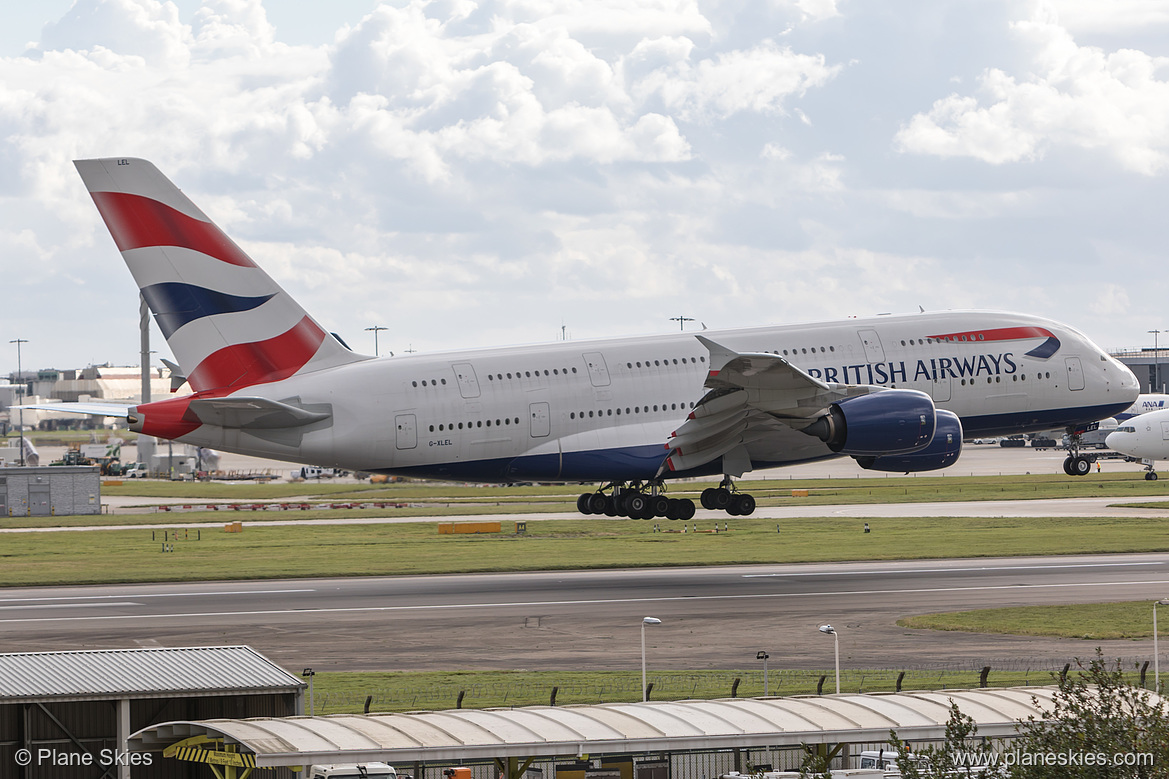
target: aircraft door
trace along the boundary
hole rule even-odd
[[[402,414],[395,416],[396,438],[396,447],[403,450],[416,448],[417,444],[417,435],[416,418],[414,414]]]
[[[1069,390],[1074,391],[1084,390],[1085,383],[1082,365],[1078,357],[1069,357],[1065,359]]]
[[[603,355],[599,352],[591,352],[582,354],[585,361],[591,382],[594,387],[604,387],[609,386],[611,382],[610,377]]]
[[[1169,441],[1169,422],[1161,422],[1163,440]]]
[[[871,329],[858,331],[858,335],[864,348],[867,361],[870,363],[881,363],[885,362],[885,357],[882,344],[876,331]]]
[[[481,391],[473,366],[469,363],[458,363],[452,365],[462,398],[467,399],[472,399],[480,397]]]
[[[534,438],[550,436],[550,405],[546,402],[530,403],[529,409],[530,413],[530,435]]]

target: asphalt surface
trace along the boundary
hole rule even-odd
[[[311,666],[317,670],[632,669],[639,667],[639,622],[648,614],[664,621],[647,632],[654,667],[680,669],[751,667],[757,650],[768,650],[773,667],[824,668],[832,661],[832,642],[816,628],[827,621],[840,630],[842,667],[913,668],[938,664],[949,666],[1042,667],[1091,654],[1098,644],[1110,656],[1151,658],[1151,641],[1096,642],[907,630],[894,625],[898,617],[925,612],[1013,605],[1155,599],[1169,594],[1169,554],[822,564],[684,569],[48,588],[16,588],[0,591],[0,651],[247,644],[290,669]]]
[[[825,668],[832,660],[831,640],[816,628],[828,621],[840,631],[844,667],[909,668],[934,665],[1045,668],[1091,654],[1098,644],[1111,656],[1150,658],[1152,641],[1100,642],[906,630],[895,626],[898,618],[917,613],[1010,605],[1152,599],[1169,596],[1169,554],[1094,557],[797,565],[767,567],[620,571],[82,587],[0,589],[0,652],[151,646],[250,645],[290,669],[345,670],[558,669],[632,669],[639,666],[639,621],[648,614],[664,620],[647,634],[655,667],[678,669],[751,667],[758,649],[770,652],[772,667]],[[1160,510],[1112,507],[1124,498],[761,508],[756,516],[780,519],[804,516],[845,516],[876,519],[887,516],[1164,516]],[[967,446],[957,466],[922,478],[1009,473],[1058,473],[1065,453]],[[758,474],[774,479],[871,478],[847,458]],[[229,468],[267,468],[269,463],[225,455]],[[523,515],[528,521],[579,518],[571,512]],[[1103,472],[1140,471],[1134,464],[1104,462]],[[412,521],[388,516],[382,519],[318,520],[313,523]],[[728,519],[724,513],[698,511],[697,522]],[[169,527],[184,527],[179,513],[158,517]]]

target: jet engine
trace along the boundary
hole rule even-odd
[[[914,452],[877,456],[859,456],[854,458],[862,468],[881,471],[902,472],[916,472],[942,469],[950,466],[957,460],[961,451],[963,433],[960,419],[952,412],[938,408],[936,412],[936,428],[933,440],[923,449]]]
[[[927,447],[934,438],[936,423],[936,412],[932,399],[923,392],[904,389],[893,389],[844,399],[831,405],[828,412],[802,431],[819,438],[834,452],[847,455],[880,457],[884,455],[914,452]]]

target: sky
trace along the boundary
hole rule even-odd
[[[319,321],[357,350],[372,354],[375,325],[382,354],[670,332],[682,316],[713,329],[929,310],[976,308],[1028,312],[1072,324],[1106,348],[1152,346],[1155,328],[1168,343],[1169,151],[1169,0],[903,0],[892,4],[851,0],[333,0],[326,4],[279,0],[0,0],[0,239],[4,291],[0,314],[0,372],[15,371],[19,337],[24,369],[138,363],[137,290],[72,165],[73,158],[132,156],[152,160]],[[170,353],[155,329],[155,364]]]

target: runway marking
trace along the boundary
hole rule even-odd
[[[277,590],[221,591],[169,593],[143,594],[136,594],[130,597],[139,598],[198,597],[217,595],[242,595],[275,594],[316,592],[316,589],[283,589]],[[98,600],[128,597],[123,594],[113,595],[58,596],[35,598],[0,598],[0,603],[9,603],[78,600]],[[93,604],[97,605],[115,605],[113,604]]]
[[[116,606],[141,606],[141,603],[127,601],[127,602],[90,603],[74,604],[69,603],[51,604],[32,604],[18,605],[0,606],[0,610],[38,609],[61,608],[86,608]]]
[[[168,614],[118,615],[32,618],[28,619],[1,619],[0,624],[76,621],[172,619],[186,619],[197,617],[270,616],[293,614],[366,613],[469,609],[568,606],[581,605],[663,603],[675,601],[766,599],[777,598],[917,594],[944,592],[970,592],[1014,589],[1027,590],[1081,587],[1169,585],[1169,580],[1037,584],[1033,585],[1018,584],[951,588],[919,588],[895,590],[835,591],[807,593],[779,593],[715,596],[677,596],[658,598],[624,598],[603,600],[539,601],[498,603],[438,604],[403,606],[268,610],[262,611],[173,613]]]
[[[948,573],[953,574],[965,572],[1000,571],[1057,570],[1080,568],[1136,567],[1145,566],[1162,566],[1165,562],[1148,562],[1050,565],[1016,566],[996,566],[918,569],[898,569],[873,571],[798,572],[758,574],[744,574],[741,578],[770,578],[808,576],[874,575],[925,573]]]

